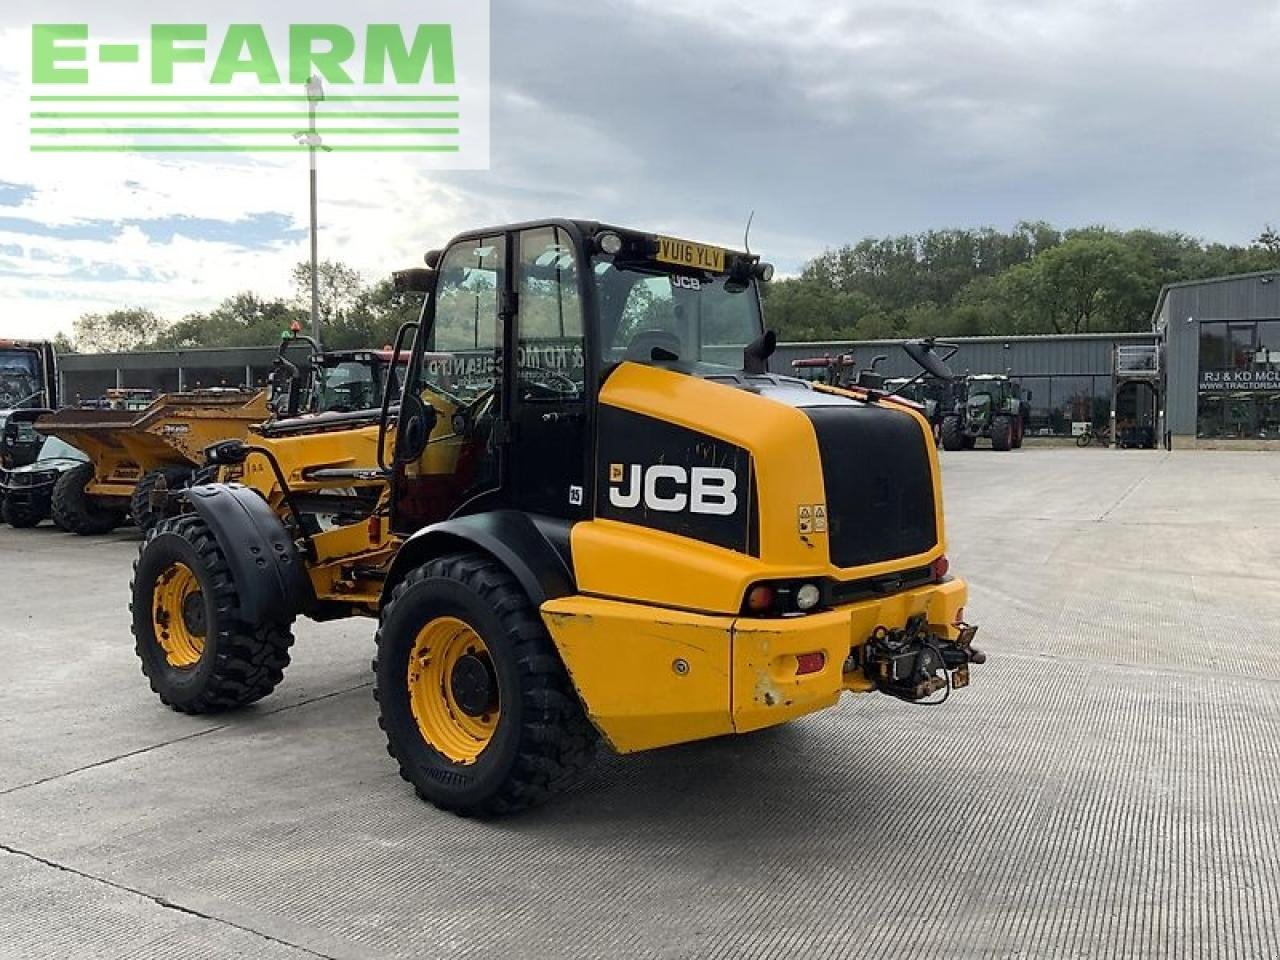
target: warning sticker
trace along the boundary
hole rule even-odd
[[[611,483],[618,483],[622,482],[624,473],[623,466],[621,463],[611,463],[610,466],[609,478]]]
[[[800,534],[807,534],[813,532],[813,508],[809,505],[800,505],[798,512],[798,529]]]
[[[817,533],[826,533],[828,528],[827,517],[827,512],[825,504],[816,504],[813,509],[813,530]]]

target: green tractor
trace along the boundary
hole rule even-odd
[[[950,451],[974,448],[979,437],[990,438],[992,450],[1003,451],[1020,448],[1023,440],[1028,404],[1022,399],[1019,386],[1006,375],[969,375],[958,386],[954,410],[943,418],[941,426],[941,441],[944,449]]]

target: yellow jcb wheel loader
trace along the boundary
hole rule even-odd
[[[538,803],[573,780],[601,738],[620,753],[759,729],[834,705],[843,692],[881,691],[908,701],[937,700],[969,682],[969,664],[983,662],[963,617],[965,585],[947,572],[939,468],[929,425],[915,408],[874,387],[827,388],[767,372],[775,338],[764,330],[759,291],[773,269],[751,254],[590,222],[555,219],[463,233],[399,281],[425,295],[420,321],[400,330],[396,354],[414,337],[399,402],[318,427],[270,430],[211,448],[208,459],[238,473],[239,482],[199,484],[184,494],[187,513],[162,525],[143,545],[133,585],[133,625],[142,666],[162,700],[179,710],[204,713],[265,697],[281,680],[296,617],[377,616],[375,691],[390,752],[420,796],[442,808],[473,815],[504,814]],[[340,522],[318,523],[315,511],[326,490],[366,489],[374,504]],[[951,376],[933,343],[919,341],[907,349],[934,376]]]

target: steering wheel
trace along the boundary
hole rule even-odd
[[[577,397],[581,392],[579,384],[568,376],[551,369],[535,367],[526,367],[519,370],[519,380],[522,387],[527,387],[542,391],[543,398]],[[530,379],[530,374],[537,374],[540,379]]]

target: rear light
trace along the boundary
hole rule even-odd
[[[825,665],[825,653],[820,651],[797,655],[796,675],[798,676],[816,673],[822,670]]]
[[[751,588],[747,594],[745,606],[749,612],[760,614],[769,612],[774,605],[775,592],[772,586],[765,584],[759,584]]]
[[[821,581],[772,581],[753,584],[747,591],[743,601],[742,614],[750,616],[793,616],[813,612],[822,608],[826,597]]]
[[[949,570],[949,559],[944,555],[940,555],[931,563],[930,568],[932,576],[935,581],[940,581],[946,576]]]

